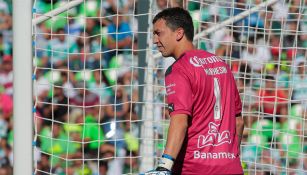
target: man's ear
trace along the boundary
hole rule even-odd
[[[184,34],[184,29],[182,28],[178,28],[176,32],[177,32],[176,40],[179,41],[183,38]]]

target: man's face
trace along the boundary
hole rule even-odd
[[[174,56],[173,55],[176,42],[176,32],[171,30],[166,24],[165,20],[161,19],[155,22],[153,28],[154,29],[153,32],[154,44],[156,44],[158,48],[158,49],[164,57]]]
[[[54,90],[54,96],[57,97],[63,97],[64,93],[63,95],[63,89],[59,87],[55,87]]]
[[[64,42],[65,40],[65,32],[62,30],[61,30],[58,32],[59,36],[58,37],[61,42]]]
[[[113,15],[112,22],[113,22],[115,26],[119,26],[122,21],[121,18],[123,17],[119,15],[115,15],[114,17]]]
[[[267,80],[265,83],[266,89],[269,90],[274,90],[275,88],[275,82],[272,80]]]
[[[255,48],[254,44],[248,44],[248,52],[251,54],[257,54],[255,52]]]
[[[305,73],[306,64],[305,66],[303,61],[302,64],[301,62],[298,66],[298,70],[299,74],[304,75]]]
[[[157,6],[161,9],[163,9],[167,7],[167,1],[165,0],[157,0]]]

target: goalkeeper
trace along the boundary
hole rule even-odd
[[[157,14],[153,20],[153,26],[154,43],[162,54],[163,57],[174,57],[176,61],[167,70],[165,74],[166,93],[168,106],[171,117],[166,147],[157,168],[144,174],[173,174],[192,175],[215,174],[244,174],[240,162],[240,143],[244,125],[241,114],[241,102],[234,78],[227,64],[220,58],[215,55],[205,51],[196,49],[193,45],[194,30],[191,16],[186,10],[177,7],[166,9]]]

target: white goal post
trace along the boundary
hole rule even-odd
[[[13,112],[14,118],[14,168],[13,170],[15,175],[29,175],[33,174],[33,148],[32,144],[33,138],[33,117],[32,88],[32,21],[32,0],[14,0],[13,3],[13,50],[14,57],[13,62],[14,68],[13,66],[14,80],[13,84],[14,88],[14,108]]]

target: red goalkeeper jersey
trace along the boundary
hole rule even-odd
[[[194,50],[184,53],[166,72],[165,79],[168,107],[172,118],[176,114],[187,114],[189,117],[189,122],[187,134],[181,150],[176,159],[173,170],[174,174],[190,175],[215,174],[243,174],[239,155],[240,153],[238,140],[236,132],[236,115],[241,113],[242,105],[233,75],[227,64],[220,58],[210,53],[200,50]]]

